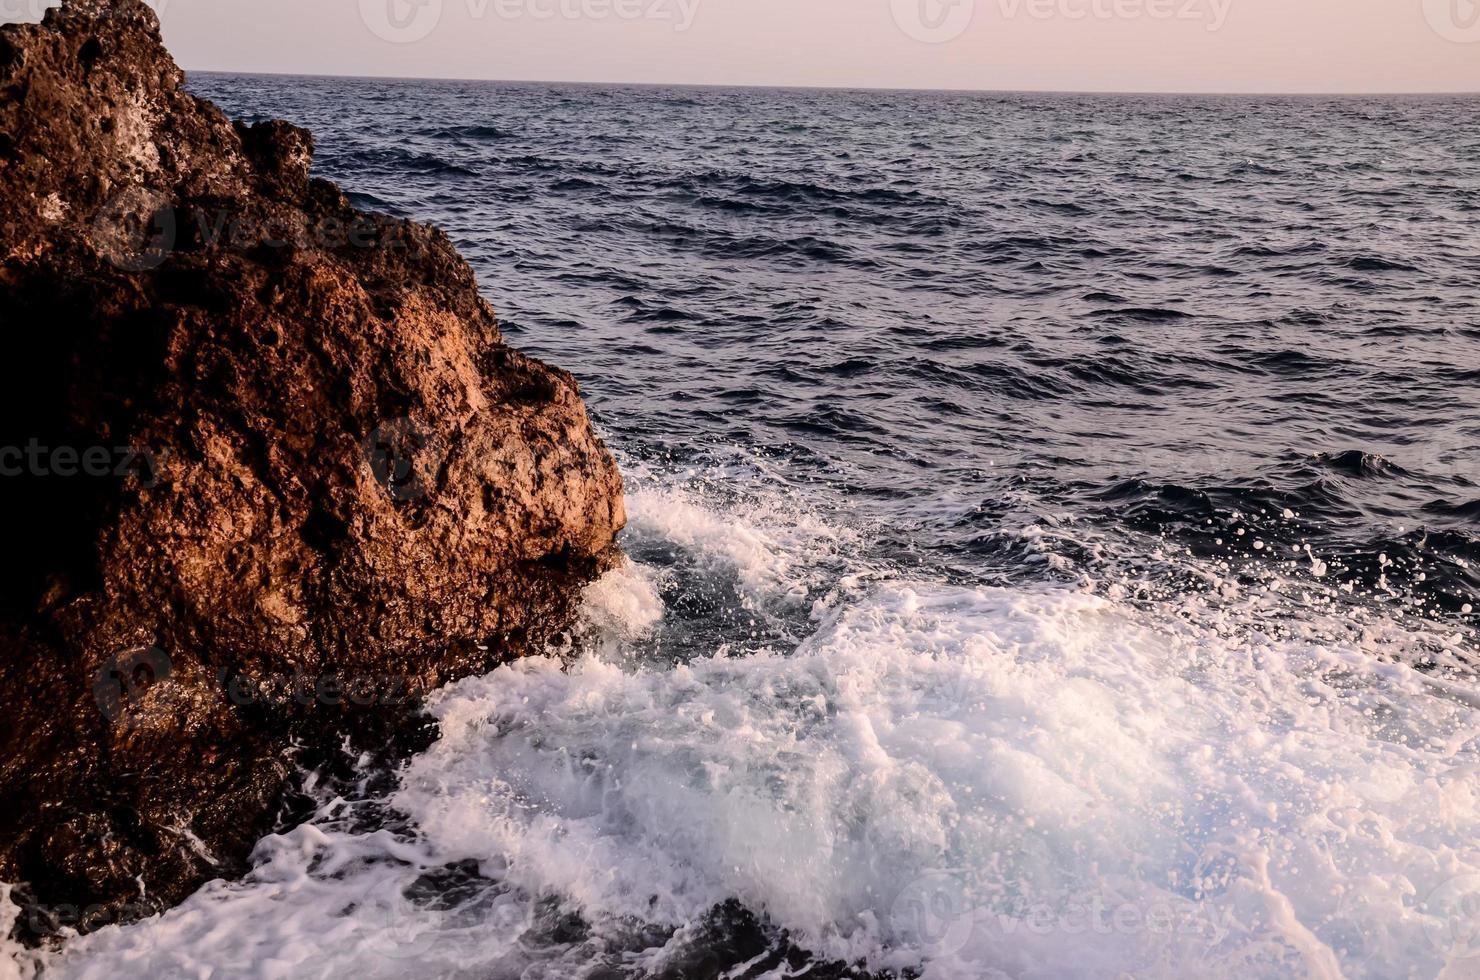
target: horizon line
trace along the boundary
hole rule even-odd
[[[512,79],[459,76],[364,75],[282,71],[250,71],[184,67],[186,74],[200,74],[371,81],[420,82],[449,82],[518,85],[558,85],[620,87],[784,90],[797,91],[936,93],[944,94],[1122,96],[1320,98],[1480,97],[1480,90],[1332,91],[1288,91],[1162,90],[1155,89],[1123,90],[1103,89],[957,88],[868,85],[818,85],[700,82],[653,82],[605,80]]]

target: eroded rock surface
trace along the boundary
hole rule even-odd
[[[608,560],[623,519],[620,475],[591,426],[572,377],[507,347],[470,269],[439,230],[354,210],[332,183],[310,177],[311,134],[279,121],[245,127],[185,91],[150,10],[140,0],[72,0],[37,24],[0,28],[0,309],[11,372],[0,392],[0,513],[8,549],[0,570],[0,881],[23,882],[32,902],[108,908],[173,904],[210,877],[235,872],[274,817],[295,740],[313,742],[402,725],[416,693],[538,647],[569,624],[579,590]],[[282,677],[304,679],[284,698]]]

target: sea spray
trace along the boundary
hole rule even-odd
[[[1250,619],[1231,630],[1199,599],[1188,611],[1052,586],[988,587],[884,576],[838,597],[794,650],[774,641],[742,653],[676,658],[657,642],[672,624],[655,600],[683,561],[736,585],[758,609],[787,608],[792,588],[841,563],[847,534],[806,534],[779,563],[762,559],[791,527],[825,528],[777,504],[718,511],[690,486],[635,490],[635,540],[685,551],[668,569],[629,563],[590,590],[587,623],[603,639],[560,658],[533,658],[444,689],[432,704],[442,737],[401,773],[377,830],[357,829],[344,798],[328,798],[318,819],[259,845],[256,870],[241,884],[217,883],[164,917],[80,938],[48,964],[61,976],[109,976],[119,962],[169,975],[224,961],[269,974],[399,976],[406,964],[443,976],[564,976],[619,963],[640,975],[681,958],[698,925],[732,899],[821,959],[922,971],[925,978],[1091,976],[1432,976],[1469,951],[1462,918],[1480,869],[1480,710],[1441,683],[1361,645],[1277,638]]]

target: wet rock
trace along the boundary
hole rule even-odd
[[[280,121],[245,126],[181,89],[183,76],[162,46],[155,16],[140,0],[71,0],[37,24],[0,27],[0,300],[12,376],[0,392],[0,508],[9,548],[0,569],[0,798],[0,880],[19,883],[40,908],[150,909],[177,902],[209,877],[235,873],[273,820],[295,746],[380,743],[413,722],[418,694],[540,647],[569,624],[580,588],[609,562],[623,518],[620,474],[592,428],[572,377],[507,347],[470,269],[439,230],[353,209],[336,186],[310,176],[311,134]]]

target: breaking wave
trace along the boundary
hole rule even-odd
[[[249,976],[488,977],[760,975],[784,965],[798,976],[888,972],[931,978],[1093,976],[1385,977],[1438,974],[1453,955],[1476,952],[1461,916],[1480,885],[1480,698],[1444,672],[1425,672],[1383,656],[1412,637],[1383,620],[1356,639],[1326,642],[1278,636],[1279,611],[1215,603],[1133,602],[1101,587],[963,585],[917,578],[868,558],[864,532],[808,511],[776,488],[718,494],[713,482],[657,478],[636,468],[629,563],[590,588],[576,646],[448,686],[432,703],[441,739],[388,778],[319,784],[316,819],[261,842],[246,881],[213,883],[181,907],[135,926],[106,928],[43,957],[49,977],[196,976],[213,969]],[[710,619],[673,615],[683,603],[711,605]]]

